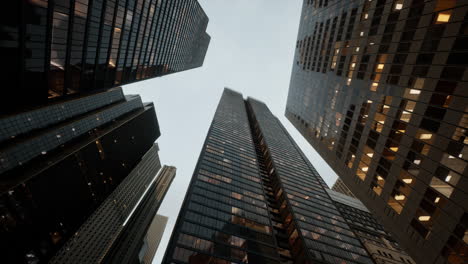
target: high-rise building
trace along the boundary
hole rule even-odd
[[[344,194],[351,197],[355,198],[354,194],[352,194],[352,193],[349,189],[340,178],[338,178],[332,187],[332,191],[333,190],[340,193]]]
[[[3,66],[0,81],[5,88],[0,101],[0,111],[5,112],[46,103],[55,98],[86,91],[99,90],[202,66],[210,39],[206,31],[208,19],[197,0],[58,0],[54,1],[40,0],[8,1],[2,7],[0,14],[0,30],[2,37],[0,44],[0,54],[3,61]]]
[[[161,167],[157,153],[158,149],[153,144],[160,134],[153,103],[142,103],[140,96],[124,96],[120,87],[104,92],[78,97],[1,119],[0,124],[2,131],[0,141],[0,224],[1,228],[0,245],[5,249],[1,257],[2,263],[45,263],[52,259],[53,263],[83,263],[96,262],[106,255],[112,244],[120,241],[118,237],[134,219],[149,221],[155,216],[155,209],[143,211],[151,214],[145,217],[138,215],[139,209],[132,210],[138,204],[148,204],[137,201],[141,199],[159,203],[162,197],[148,197],[155,187],[155,176]]]
[[[335,171],[356,197],[361,200],[418,263],[446,263],[455,264],[468,262],[468,180],[467,176],[468,112],[467,68],[468,54],[468,11],[466,1],[443,0],[355,0],[311,1],[303,1],[303,6],[285,115]]]
[[[327,191],[334,202],[336,207],[365,247],[369,254],[376,264],[414,264],[415,262],[401,249],[399,245],[392,237],[378,222],[361,202],[353,197],[328,189]]]
[[[168,217],[160,215],[157,215],[153,220],[144,239],[144,243],[139,254],[140,263],[145,264],[151,264],[159,245],[166,227],[167,221],[168,221]]]
[[[217,109],[192,178],[190,185],[164,258],[163,263],[348,263],[373,263],[360,242],[335,206],[325,189],[326,185],[279,121],[269,110],[265,104],[251,98],[244,100],[241,94],[229,89],[225,89]]]
[[[116,263],[143,263],[143,257],[150,264],[162,236],[168,218],[162,220],[156,214],[176,174],[176,168],[171,166],[164,166],[157,177],[153,175],[153,182],[148,186],[135,207],[122,225],[126,227],[118,237],[117,241],[113,241],[111,250],[106,253],[105,263],[111,264]],[[76,264],[84,262],[77,261]]]

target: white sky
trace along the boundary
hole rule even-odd
[[[157,141],[160,148],[160,157],[163,164],[177,166],[176,177],[158,213],[170,217],[167,226],[153,263],[161,263],[169,239],[210,124],[224,87],[228,87],[243,93],[244,97],[251,96],[266,103],[272,112],[278,117],[330,187],[337,177],[333,171],[303,138],[284,116],[285,107],[289,85],[302,4],[302,0],[198,0],[210,19],[207,31],[211,36],[211,41],[203,67],[125,86],[125,94],[140,94],[144,101],[154,102],[162,135]]]

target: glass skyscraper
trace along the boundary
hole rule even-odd
[[[161,166],[155,141],[161,135],[153,103],[142,103],[140,96],[125,96],[119,87],[108,91],[64,101],[26,112],[19,116],[12,116],[0,119],[2,134],[0,152],[0,246],[4,249],[0,258],[1,263],[102,263],[116,254],[113,249],[129,243],[136,247],[141,242],[173,178],[165,179],[155,177]],[[138,259],[139,248],[126,247],[119,251],[121,261],[128,258]],[[126,242],[130,238],[135,241]]]
[[[164,258],[163,263],[289,263],[373,263],[366,251],[337,209],[326,191],[328,187],[291,138],[279,121],[269,110],[265,104],[251,98],[244,100],[241,94],[226,88],[222,96],[210,128],[174,230]]]
[[[77,93],[108,88],[198,67],[203,63],[210,39],[206,31],[208,19],[197,0],[31,0],[27,1],[6,1],[0,12],[0,30],[2,37],[0,44],[0,51],[3,67],[0,81],[5,88],[0,101],[0,111],[22,110],[22,107],[47,103],[51,99]]]
[[[376,264],[413,264],[415,263],[392,237],[379,223],[362,203],[357,199],[336,191],[328,189],[327,191],[338,209],[356,235],[361,241],[367,251]]]
[[[326,0],[316,1],[304,0],[285,115],[335,171],[356,197],[362,201],[418,263],[437,264],[442,263],[459,264],[468,262],[468,180],[467,176],[468,138],[468,97],[467,82],[468,12],[466,0]]]
[[[26,0],[5,2],[0,11],[0,54],[3,64],[0,82],[5,88],[0,100],[0,245],[3,249],[0,263],[138,263],[147,231],[175,174],[175,167],[159,177],[155,177],[161,166],[155,141],[161,135],[153,103],[143,103],[139,95],[124,95],[120,85],[202,66],[210,38],[205,32],[209,20],[197,0]]]

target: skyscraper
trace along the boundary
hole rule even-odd
[[[340,178],[338,178],[332,187],[332,191],[333,190],[340,193],[344,194],[351,197],[355,198],[354,194],[352,194],[352,193],[349,189]]]
[[[6,249],[1,256],[2,263],[47,263],[51,258],[53,263],[73,263],[100,262],[120,240],[121,234],[131,227],[141,230],[153,218],[168,184],[167,180],[156,198],[150,196],[158,186],[155,176],[161,167],[154,142],[160,134],[153,103],[142,103],[139,96],[124,96],[120,87],[110,90],[66,100],[17,115],[0,119],[1,134],[0,157],[0,224],[1,228],[0,245]],[[135,221],[144,221],[137,225],[131,224]],[[140,208],[146,208],[143,215]]]
[[[376,264],[414,264],[415,262],[401,249],[399,245],[392,237],[378,222],[360,201],[347,195],[328,189],[327,191],[334,202],[336,207],[365,247],[369,254]]]
[[[163,263],[341,263],[372,263],[365,250],[335,206],[326,191],[326,185],[278,120],[269,110],[265,104],[253,99],[244,100],[241,94],[229,89],[225,89],[217,109],[192,178],[190,185],[164,258]]]
[[[303,1],[303,7],[286,110],[286,116],[335,171],[350,189],[383,224],[418,263],[466,263],[468,259],[468,208],[467,149],[468,106],[467,77],[468,12],[466,1],[444,0],[402,0],[310,1]]]
[[[54,1],[38,0],[5,2],[1,9],[0,30],[2,37],[0,44],[0,54],[4,64],[0,81],[4,87],[8,87],[1,96],[0,111],[4,112],[46,103],[55,98],[86,91],[99,90],[202,66],[210,39],[206,32],[208,19],[197,0],[60,0]]]
[[[142,247],[139,255],[140,263],[145,264],[151,264],[156,253],[164,232],[165,230],[168,219],[168,217],[160,215],[157,215],[153,220],[150,227],[149,226],[148,232],[144,239],[144,243]]]

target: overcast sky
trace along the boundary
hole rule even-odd
[[[243,93],[244,97],[251,96],[266,103],[272,112],[278,117],[330,187],[338,177],[296,130],[284,116],[302,4],[302,0],[198,0],[210,19],[207,31],[212,38],[203,67],[125,86],[125,94],[140,94],[144,101],[154,102],[162,135],[157,141],[160,148],[160,157],[163,164],[177,166],[177,174],[158,213],[169,217],[167,227],[153,263],[161,263],[169,239],[210,124],[224,87],[228,87]]]

